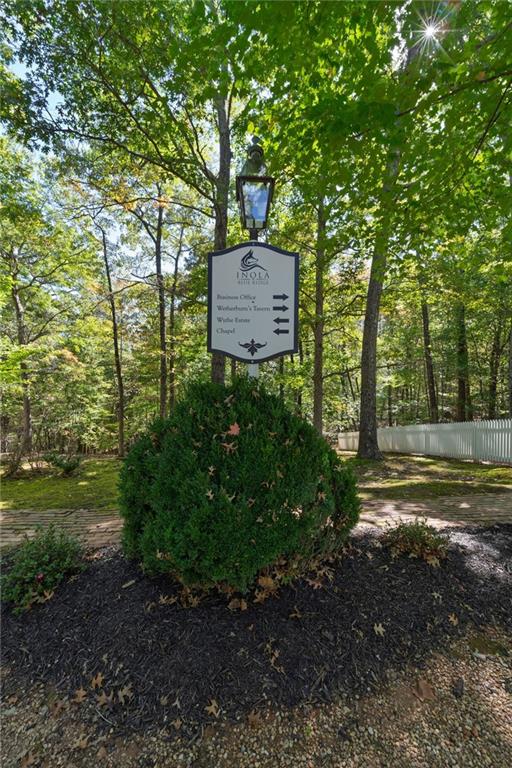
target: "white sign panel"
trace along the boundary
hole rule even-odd
[[[210,253],[208,264],[208,352],[220,352],[240,361],[257,363],[298,350],[298,279],[299,255],[263,243],[249,242],[221,251]]]

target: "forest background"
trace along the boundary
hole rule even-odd
[[[261,365],[261,379],[321,430],[360,429],[360,456],[378,457],[376,426],[512,416],[512,11],[509,2],[233,2],[229,0],[101,2],[97,0],[5,0],[1,2],[0,268],[2,411],[2,451],[9,451],[12,469],[27,455],[47,450],[120,453],[154,417],[169,414],[189,381],[211,377],[221,382],[243,372],[246,366],[206,353],[206,254],[247,239],[239,221],[233,184],[251,134],[261,137],[276,189],[266,241],[301,254],[299,353]]]

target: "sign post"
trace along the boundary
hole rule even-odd
[[[298,289],[299,255],[267,244],[251,241],[224,250],[210,253],[208,259],[208,351],[222,353],[234,359],[247,363],[249,376],[258,377],[258,363],[280,356],[298,351]]]

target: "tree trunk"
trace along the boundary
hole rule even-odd
[[[125,411],[124,385],[122,371],[122,366],[119,341],[118,323],[109,262],[108,257],[107,242],[105,233],[102,229],[102,238],[104,262],[108,288],[108,297],[111,314],[115,367],[118,396],[117,410],[118,432],[118,455],[122,458],[125,453],[124,427]]]
[[[425,362],[426,374],[426,380],[429,414],[429,418],[432,423],[438,423],[439,419],[439,414],[435,381],[432,353],[432,344],[430,331],[429,314],[429,309],[426,301],[422,299],[421,305]]]
[[[508,344],[509,348],[508,353],[508,405],[509,417],[512,418],[512,324],[509,333]]]
[[[167,407],[167,359],[166,336],[165,297],[165,290],[162,269],[162,252],[163,214],[164,210],[163,205],[159,204],[155,242],[155,264],[158,295],[159,319],[159,354],[160,362],[159,385],[159,413],[161,418],[165,418]],[[160,186],[157,186],[159,199],[161,195]]]
[[[456,358],[457,362],[457,396],[456,421],[464,422],[472,419],[469,379],[469,365],[466,328],[465,319],[465,309],[464,304],[458,303],[456,307],[457,352]]]
[[[386,166],[380,200],[380,220],[377,224],[366,304],[361,361],[361,384],[360,421],[358,458],[383,459],[378,446],[376,409],[377,342],[381,294],[386,268],[388,243],[390,235],[396,182],[399,174],[401,156],[404,139],[402,138],[399,144],[390,149]],[[405,105],[405,100],[410,99],[411,87],[409,80],[409,66],[420,53],[421,46],[417,43],[408,49],[403,73],[402,92],[404,103],[397,102],[395,111],[400,112]],[[400,125],[400,118],[396,118],[395,127],[398,133]]]
[[[32,415],[29,370],[26,360],[20,361],[20,374],[23,397],[22,430],[20,442],[15,463],[18,465],[11,470],[15,472],[19,465],[22,456],[28,454],[32,449]],[[26,325],[25,324],[25,311],[19,293],[16,278],[13,278],[12,297],[15,309],[17,332],[17,339],[20,347],[26,346],[28,342]]]
[[[389,383],[387,387],[387,405],[388,425],[389,427],[393,426],[393,418],[392,395],[392,385]]]
[[[496,418],[497,412],[497,388],[498,378],[502,348],[501,342],[502,328],[502,316],[500,311],[494,329],[489,368],[488,403],[488,418],[492,419]]]
[[[313,385],[313,424],[319,434],[323,435],[323,351],[324,329],[324,279],[325,257],[325,232],[326,224],[323,199],[320,199],[318,207],[317,222],[317,233],[315,275],[315,304],[314,335],[314,362]]]
[[[226,248],[227,236],[228,204],[231,153],[230,140],[230,128],[226,100],[224,96],[219,95],[216,100],[216,107],[219,135],[219,169],[216,181],[217,194],[214,208],[215,214],[215,238],[214,245],[216,251]],[[225,380],[225,358],[223,354],[213,352],[211,363],[211,373],[212,381],[223,384]]]
[[[184,225],[181,226],[179,243],[175,258],[173,276],[170,293],[169,322],[169,413],[173,412],[176,402],[176,303],[176,297],[180,259],[182,250],[184,231]]]
[[[297,392],[296,399],[297,411],[299,415],[302,415],[302,408],[303,404],[302,399],[302,390],[300,387]],[[302,339],[299,339],[299,348],[298,352],[299,356],[299,361],[301,368],[304,361],[304,353]]]
[[[386,176],[383,186],[381,202],[381,218],[376,236],[369,281],[364,324],[361,363],[361,389],[358,458],[383,459],[378,446],[376,407],[377,343],[380,303],[382,288],[386,267],[386,254],[391,224],[391,211],[394,186],[399,172],[400,152],[396,149],[391,155],[386,171]]]
[[[283,380],[285,369],[285,360],[283,355],[279,359],[279,374],[280,376],[279,391],[281,399],[285,398],[284,397],[284,384]]]

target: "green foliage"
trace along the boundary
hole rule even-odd
[[[3,600],[14,604],[16,613],[29,608],[35,602],[43,602],[51,597],[53,591],[66,577],[81,570],[81,545],[77,540],[62,530],[51,524],[48,528],[39,530],[33,539],[26,539],[9,557],[7,572],[3,574],[1,580]]]
[[[353,475],[341,462],[336,454],[308,423],[290,413],[281,399],[240,378],[228,389],[212,383],[193,385],[168,421],[156,421],[150,431],[135,444],[124,464],[120,477],[121,509],[124,520],[123,544],[128,555],[140,557],[148,572],[172,572],[186,584],[208,587],[221,582],[245,591],[260,571],[282,557],[306,564],[314,556],[337,552],[357,519],[359,507]]]
[[[72,456],[60,455],[54,452],[51,452],[44,455],[45,461],[52,466],[61,470],[63,476],[68,477],[72,475],[79,467],[81,462],[81,457],[76,455]]]
[[[390,548],[393,558],[406,553],[411,557],[421,558],[431,565],[439,565],[439,561],[447,556],[448,538],[440,533],[424,519],[418,519],[411,522],[401,522],[396,526],[388,530],[385,535],[385,544]]]

